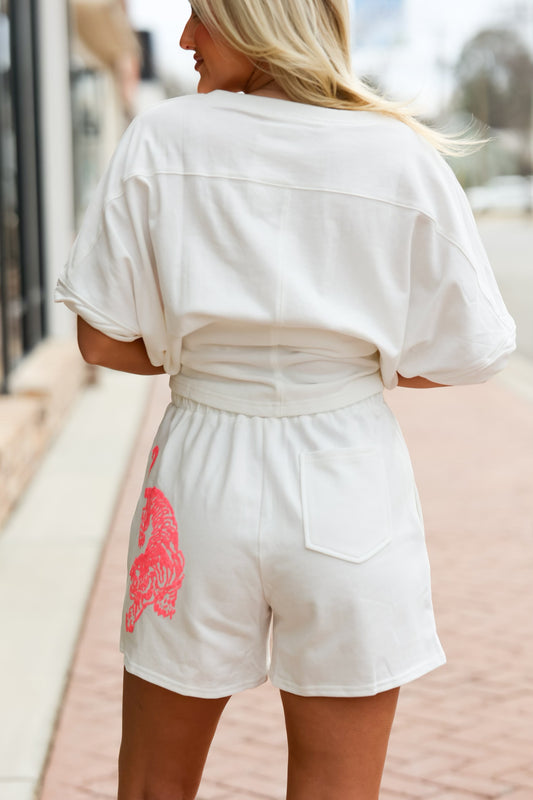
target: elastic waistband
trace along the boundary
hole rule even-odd
[[[299,416],[337,410],[351,405],[383,391],[383,384],[380,373],[374,373],[354,380],[340,392],[305,398],[266,400],[264,402],[252,401],[236,394],[228,395],[213,391],[179,374],[170,377],[171,400],[174,405],[182,407],[184,398],[220,410],[249,416],[270,417],[282,417]]]

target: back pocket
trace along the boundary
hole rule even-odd
[[[391,540],[390,510],[386,470],[381,452],[375,449],[344,448],[300,453],[300,482],[305,542],[305,546],[309,549],[356,563],[362,563],[386,547]]]

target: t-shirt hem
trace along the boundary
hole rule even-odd
[[[504,369],[510,356],[516,349],[515,333],[513,329],[501,344],[487,356],[474,365],[463,370],[448,373],[442,372],[421,372],[421,376],[433,381],[447,385],[463,385],[479,383],[483,383]]]
[[[54,302],[58,303],[62,302],[74,313],[80,316],[89,324],[96,329],[113,339],[126,342],[133,341],[141,337],[140,333],[125,326],[104,314],[93,306],[88,300],[84,298],[77,292],[64,280],[60,278],[57,283],[56,289],[54,295]]]

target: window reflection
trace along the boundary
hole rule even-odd
[[[11,29],[9,0],[0,0],[0,347],[2,390],[6,389],[7,373],[23,354],[21,283],[17,178],[17,153],[13,101],[13,77],[10,53],[10,37]]]
[[[101,173],[101,140],[103,123],[102,116],[104,104],[103,72],[85,67],[74,67],[71,71],[71,82],[73,129],[74,182],[76,228],[80,225],[83,214]]]

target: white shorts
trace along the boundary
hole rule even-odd
[[[368,696],[406,683],[446,662],[435,628],[428,561],[421,514],[408,451],[396,421],[380,393],[342,409],[290,417],[260,417],[220,410],[178,396],[167,409],[150,454],[145,481],[132,525],[121,646],[128,672],[179,693],[206,698],[222,697],[260,684],[268,678],[277,687],[299,695]]]

